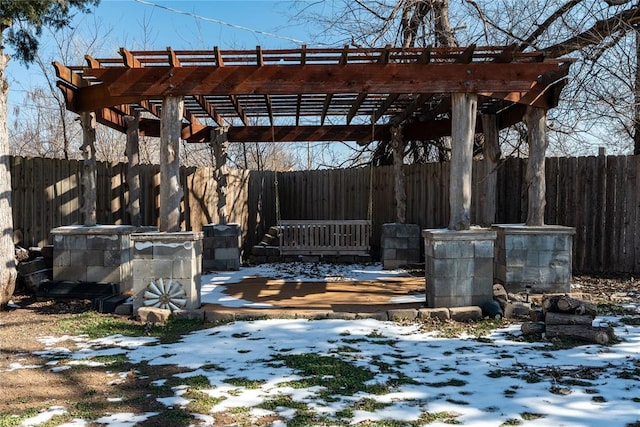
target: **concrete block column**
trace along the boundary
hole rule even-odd
[[[421,231],[419,225],[415,224],[389,223],[382,224],[381,242],[383,269],[393,269],[413,263],[418,263],[420,260]]]
[[[209,224],[203,226],[203,248],[202,267],[204,271],[213,270],[220,271],[239,270],[240,266],[241,248],[241,227],[237,224]]]
[[[91,226],[73,225],[54,228],[51,232],[53,243],[53,279],[57,281],[74,281],[104,283],[119,283],[121,292],[125,292],[131,289],[131,234],[140,231],[139,227],[124,225],[97,225]]]
[[[447,229],[431,229],[423,230],[425,249],[426,302],[428,307],[456,307],[481,305],[493,299],[493,261],[496,232],[489,229],[472,227],[468,230],[455,231]]]
[[[572,275],[572,260],[573,238],[575,234],[575,228],[555,225],[529,226],[522,224],[498,224],[491,227],[497,234],[494,269],[496,282],[503,284],[507,291],[516,293],[525,291],[526,287],[530,287],[530,291],[536,293],[560,293],[569,292]]]
[[[184,310],[199,309],[201,302],[202,232],[174,232],[172,233],[138,233],[131,236],[133,244],[132,257],[132,284],[134,301],[133,305],[134,315],[140,307],[147,306],[174,310]]]

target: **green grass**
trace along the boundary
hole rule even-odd
[[[6,413],[0,414],[0,427],[8,427],[19,426],[23,420],[36,416],[39,412],[38,408],[31,408],[26,410],[20,414]]]
[[[372,412],[383,409],[391,404],[383,403],[379,402],[374,399],[370,398],[363,398],[354,404],[355,409],[365,411]]]
[[[132,337],[150,336],[159,338],[161,343],[172,343],[178,341],[182,336],[191,332],[206,328],[205,323],[200,320],[194,319],[177,319],[171,318],[163,325],[147,325],[140,323],[136,323],[108,315],[102,314],[92,311],[88,311],[59,321],[58,326],[63,333],[74,335],[86,335],[90,338],[94,339],[119,334]]]
[[[526,421],[530,421],[542,418],[543,418],[547,415],[536,413],[524,412],[519,415]]]
[[[159,414],[150,418],[144,423],[145,425],[181,427],[186,427],[193,424],[193,416],[183,408],[173,408],[171,409],[166,409]]]
[[[184,398],[190,400],[185,409],[190,413],[206,414],[210,412],[211,408],[218,404],[224,400],[224,398],[212,397],[198,390],[194,389],[189,389],[181,396]]]
[[[326,394],[331,395],[351,395],[360,391],[365,391],[367,387],[364,383],[374,378],[374,373],[368,369],[348,362],[337,357],[326,356],[310,353],[305,354],[287,355],[277,355],[274,360],[279,360],[284,362],[286,366],[296,371],[305,378],[300,381],[305,384],[304,387],[317,386],[322,386],[326,388]]]
[[[509,325],[509,321],[502,319],[485,319],[475,322],[467,322],[443,321],[434,318],[432,319],[425,319],[425,321],[421,326],[422,331],[437,332],[439,337],[448,338],[456,338],[464,334],[474,337],[479,341],[485,343],[490,343],[493,341],[484,337],[489,334],[494,330]]]
[[[436,423],[434,422],[441,421],[448,424],[458,424],[457,420],[456,422],[457,415],[452,414],[447,412],[434,412],[436,413],[428,412],[423,412],[419,418],[418,422],[421,423],[417,425]]]
[[[274,397],[266,400],[256,407],[267,410],[274,411],[278,408],[290,408],[300,410],[304,410],[308,409],[308,405],[305,403],[294,401],[290,395],[278,395]]]
[[[428,386],[433,387],[449,387],[447,386],[461,387],[467,384],[467,382],[463,380],[453,378],[446,381],[439,382],[427,383]]]
[[[248,389],[258,389],[266,382],[263,380],[250,380],[245,377],[234,377],[232,378],[228,378],[224,380],[225,383],[230,384],[237,387],[242,387]]]

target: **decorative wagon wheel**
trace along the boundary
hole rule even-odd
[[[147,287],[144,293],[144,306],[153,307],[164,309],[168,309],[172,311],[183,309],[187,302],[186,293],[183,287],[179,282],[172,279],[169,279],[165,281],[160,277],[156,282],[152,281]]]

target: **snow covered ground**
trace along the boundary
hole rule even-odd
[[[156,339],[116,336],[95,340],[84,340],[81,350],[70,351],[56,346],[59,340],[49,338],[46,342],[48,349],[40,355],[53,358],[63,357],[73,362],[89,362],[97,356],[123,353],[134,363],[146,361],[151,365],[173,365],[189,369],[181,378],[204,376],[210,385],[203,392],[222,399],[207,413],[198,416],[209,425],[216,425],[215,414],[235,408],[249,408],[251,416],[257,419],[268,414],[283,417],[274,426],[286,425],[286,420],[294,417],[294,410],[284,406],[269,410],[261,409],[260,405],[282,395],[306,405],[314,412],[335,420],[340,412],[353,407],[348,423],[379,420],[414,421],[428,414],[446,413],[458,423],[468,426],[528,425],[532,426],[623,426],[640,421],[640,327],[620,324],[618,317],[596,319],[615,325],[616,334],[624,341],[609,347],[587,345],[565,350],[550,350],[545,344],[516,341],[520,329],[517,325],[497,330],[482,340],[473,337],[439,338],[435,333],[422,333],[416,325],[410,326],[372,320],[266,320],[234,323],[191,333],[175,344],[158,344]],[[292,383],[301,379],[301,373],[280,362],[284,356],[302,354],[321,355],[340,358],[372,372],[371,384],[399,384],[383,394],[361,391],[350,395],[334,394],[331,399],[321,397],[322,386],[292,387]],[[131,426],[149,414],[115,414],[95,421],[110,426]],[[175,397],[162,399],[162,403],[170,407],[184,406],[190,401],[182,396],[186,387],[174,387]],[[358,403],[369,399],[381,403],[375,410],[358,409]],[[230,380],[239,378],[251,385],[244,387]],[[53,407],[51,413],[60,413],[61,407]],[[73,425],[82,425],[89,420],[79,420]],[[438,420],[433,425],[446,425]]]
[[[453,422],[467,426],[623,426],[640,424],[640,306],[631,304],[626,307],[632,315],[597,317],[594,323],[612,325],[621,341],[611,346],[585,345],[567,349],[556,349],[547,342],[530,342],[520,339],[519,323],[504,327],[482,337],[463,335],[448,339],[435,332],[425,332],[416,324],[406,325],[369,319],[355,320],[324,320],[278,319],[235,322],[190,333],[176,343],[162,344],[156,338],[115,336],[91,340],[85,337],[73,337],[77,349],[59,347],[71,337],[42,337],[46,348],[40,355],[53,361],[48,369],[66,369],[63,364],[90,363],[98,356],[124,354],[131,363],[145,362],[153,366],[175,366],[183,368],[181,373],[157,383],[200,377],[208,385],[199,391],[217,400],[208,412],[194,415],[204,425],[220,425],[215,417],[242,408],[253,423],[270,416],[278,419],[269,425],[284,426],[296,417],[298,408],[303,407],[327,425],[449,425]],[[341,373],[324,374],[321,381],[304,385],[310,374],[288,362],[304,355],[317,358],[332,357],[348,364],[350,370],[367,374],[364,385],[352,392],[333,389],[331,394],[326,393]],[[202,299],[212,302],[217,298],[217,287],[248,275],[286,274],[265,266],[252,270],[206,276]],[[78,420],[66,425],[83,426],[91,422],[114,427],[132,426],[156,414],[115,413],[96,420]],[[346,280],[387,274],[373,266],[341,271],[333,267],[325,274],[340,275]],[[164,406],[184,409],[190,400],[186,385],[172,387],[173,396],[158,399]],[[23,421],[23,425],[36,425],[66,409],[54,407],[35,418]],[[303,269],[290,272],[292,278],[308,279]],[[276,401],[296,404],[266,405]],[[13,366],[12,369],[26,369],[34,366]],[[321,278],[324,272],[308,273]],[[407,274],[398,270],[389,274]],[[123,379],[132,373],[122,372]],[[228,304],[245,304],[237,300]]]

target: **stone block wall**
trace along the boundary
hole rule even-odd
[[[382,225],[381,242],[381,256],[383,265],[383,269],[393,269],[410,264],[420,262],[420,252],[422,240],[420,227],[416,224],[386,223]]]
[[[532,293],[562,293],[570,291],[570,283],[572,276],[572,251],[575,228],[551,225],[532,227],[521,224],[499,224],[492,227],[497,233],[497,239],[495,251],[495,282],[502,283],[507,291],[516,293],[525,291],[525,287],[529,286]]]
[[[202,260],[203,264],[202,268],[204,271],[213,270],[222,271],[239,270],[240,266],[241,252],[241,227],[237,224],[209,224],[203,226],[203,249]]]
[[[460,231],[453,231],[446,229],[433,229],[423,230],[425,251],[426,302],[428,307],[456,307],[480,305],[493,300],[493,261],[496,232],[487,229],[475,229]]]
[[[138,231],[137,227],[125,225],[97,225],[95,226],[65,226],[56,228],[51,231],[53,239],[53,279],[57,281],[74,281],[104,283],[119,283],[121,292],[130,291],[131,261],[131,234]]]
[[[155,306],[172,310],[188,310],[200,308],[201,302],[202,242],[202,232],[176,232],[174,233],[139,233],[132,235],[132,286],[134,299],[133,308],[135,314],[141,306]]]

